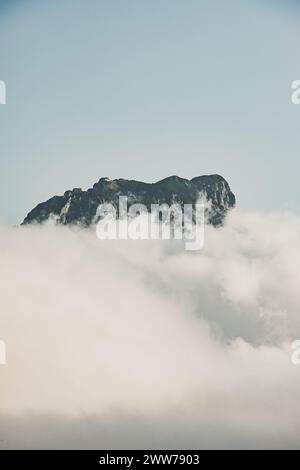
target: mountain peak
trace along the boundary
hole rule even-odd
[[[55,196],[37,206],[29,212],[22,225],[34,223],[43,223],[52,216],[56,219],[57,223],[65,225],[74,224],[79,224],[83,226],[90,226],[94,221],[99,204],[108,202],[114,204],[117,208],[119,196],[127,196],[129,204],[140,203],[145,205],[150,212],[151,204],[161,204],[165,203],[171,205],[175,202],[182,204],[195,204],[201,195],[205,197],[210,205],[207,221],[215,226],[222,225],[227,213],[235,204],[235,197],[225,179],[219,175],[209,175],[197,176],[190,180],[174,175],[165,178],[155,183],[147,183],[139,181],[122,179],[111,179],[107,177],[102,177],[89,189],[85,191],[80,188],[66,191],[63,196]]]

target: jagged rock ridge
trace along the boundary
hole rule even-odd
[[[102,178],[89,189],[85,191],[79,188],[66,191],[63,196],[55,196],[45,202],[39,204],[28,214],[22,225],[34,223],[42,223],[52,217],[60,224],[79,224],[87,227],[94,222],[97,209],[100,203],[113,203],[117,208],[119,196],[128,196],[128,205],[136,203],[143,203],[150,212],[151,204],[161,204],[166,203],[170,205],[175,202],[182,204],[196,204],[200,194],[204,196],[209,203],[207,221],[215,226],[221,226],[228,210],[235,206],[235,197],[225,179],[219,175],[198,176],[190,180],[174,176],[169,177],[155,183],[146,183],[134,180]]]

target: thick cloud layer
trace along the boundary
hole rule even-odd
[[[291,363],[291,341],[300,338],[300,218],[290,214],[252,214],[233,211],[223,229],[207,228],[204,251],[185,252],[181,243],[173,241],[99,241],[93,231],[72,230],[48,225],[43,227],[5,228],[0,229],[1,271],[0,337],[7,345],[7,366],[0,366],[0,448],[76,447],[85,448],[130,448],[297,447],[300,424],[298,401],[300,394],[300,368]]]

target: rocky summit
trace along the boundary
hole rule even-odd
[[[206,175],[196,177],[190,180],[175,176],[171,176],[155,183],[148,183],[132,180],[102,178],[89,189],[85,191],[79,188],[66,191],[63,196],[54,196],[47,201],[39,204],[29,212],[22,225],[44,222],[50,218],[63,225],[76,224],[88,227],[94,223],[98,206],[103,203],[111,203],[117,208],[119,196],[127,196],[129,206],[136,203],[144,204],[150,212],[151,204],[169,204],[178,203],[182,206],[186,204],[194,204],[201,198],[206,200],[208,204],[206,212],[206,221],[216,227],[222,225],[228,210],[235,206],[235,197],[225,179],[218,175]]]

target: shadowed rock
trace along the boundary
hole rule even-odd
[[[45,202],[39,204],[28,214],[22,225],[34,223],[43,223],[52,216],[59,225],[78,224],[85,226],[89,226],[95,221],[95,217],[98,206],[103,203],[111,203],[118,207],[118,196],[127,196],[129,206],[135,203],[143,203],[150,212],[151,204],[167,204],[178,203],[182,206],[186,204],[195,204],[200,197],[204,197],[208,201],[207,222],[216,227],[222,225],[227,212],[235,206],[235,197],[225,179],[218,175],[196,177],[190,180],[175,176],[171,176],[155,183],[146,183],[134,180],[102,178],[89,189],[85,191],[79,188],[66,191],[63,196],[55,196]]]

